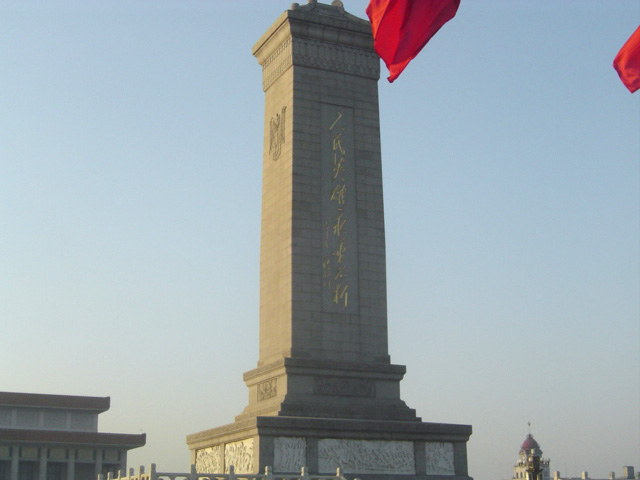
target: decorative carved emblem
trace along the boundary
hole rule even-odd
[[[285,142],[285,120],[286,106],[281,108],[281,113],[278,113],[270,119],[269,128],[270,126],[270,137],[269,152],[273,160],[277,160],[281,153],[282,147]]]
[[[258,390],[257,395],[259,401],[265,400],[273,397],[277,395],[277,378],[274,378],[261,383],[257,385]]]

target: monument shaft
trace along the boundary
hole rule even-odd
[[[373,48],[369,23],[348,14],[341,7],[311,4],[286,12],[259,40],[252,51],[262,66],[265,97],[260,298],[260,354],[257,369],[244,375],[250,392],[249,405],[239,420],[258,415],[352,418],[415,419],[415,413],[399,399],[399,384],[405,367],[390,364],[387,341],[385,246],[378,99],[379,59]]]
[[[260,347],[257,368],[243,375],[249,390],[249,403],[235,423],[190,435],[187,440],[198,471],[219,471],[233,464],[237,472],[255,472],[270,464],[276,472],[294,472],[307,465],[311,472],[330,473],[337,467],[366,479],[444,475],[467,479],[466,444],[472,429],[468,426],[425,423],[401,400],[399,385],[406,367],[391,364],[388,351],[384,220],[378,99],[379,59],[374,50],[369,22],[347,14],[339,1],[330,6],[312,2],[284,12],[254,46],[253,52],[262,66],[265,97],[260,285]]]
[[[388,363],[387,338],[385,253],[377,82],[379,75],[379,60],[372,47],[367,24],[350,22],[350,30],[339,28],[344,19],[328,17],[335,25],[318,25],[290,16],[287,22],[274,25],[254,47],[254,53],[263,67],[263,87],[265,91],[265,138],[263,172],[261,263],[260,366],[287,357],[297,357],[371,363]],[[327,42],[327,35],[344,36],[341,43]],[[274,124],[286,125],[281,136],[273,134]]]

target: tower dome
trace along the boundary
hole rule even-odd
[[[517,462],[514,466],[514,471],[513,480],[550,480],[550,473],[549,460],[542,458],[542,451],[539,444],[530,433],[529,433],[522,444],[519,453],[519,458]]]
[[[521,446],[521,450],[523,451],[527,451],[528,452],[532,450],[536,450],[538,454],[542,453],[539,445],[537,442],[530,433],[529,433],[524,441]]]

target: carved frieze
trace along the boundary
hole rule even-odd
[[[291,45],[292,47],[292,38],[288,37],[264,62],[262,65],[263,79],[263,90],[266,91],[272,83],[280,77],[292,64]]]
[[[295,38],[293,45],[293,64],[298,65],[312,67],[376,79],[379,77],[379,58],[374,51],[368,51],[348,46],[335,44],[312,39]]]
[[[310,67],[375,79],[379,79],[380,69],[379,58],[375,52],[349,46],[335,44],[307,38],[296,38],[288,37],[263,63],[263,88],[265,92],[290,66],[295,65]]]
[[[316,377],[315,382],[315,388],[316,394],[327,395],[349,396],[370,397],[375,397],[375,382],[372,380],[364,379],[342,378],[338,378]]]
[[[306,465],[306,442],[305,438],[299,437],[275,437],[274,442],[274,471],[279,473],[294,472],[300,472],[301,468]]]
[[[268,380],[257,385],[257,397],[258,401],[262,401],[273,397],[277,395],[277,378],[273,378]]]
[[[336,468],[341,468],[344,473],[362,474],[366,473],[377,474],[415,474],[414,444],[410,441],[379,441],[336,439],[320,439],[318,443],[318,451],[319,473],[326,473],[336,472]]]
[[[198,473],[219,473],[223,471],[222,456],[222,445],[216,445],[216,446],[204,448],[196,451],[195,467]]]
[[[425,442],[426,468],[426,474],[431,475],[455,475],[454,462],[454,453],[453,444],[448,442]]]
[[[224,453],[225,473],[229,473],[229,468],[232,464],[236,473],[252,473],[253,465],[253,439],[246,439],[244,440],[225,444]]]

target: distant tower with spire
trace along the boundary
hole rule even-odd
[[[530,422],[529,425],[529,432],[526,438],[522,444],[519,453],[519,458],[517,462],[514,466],[514,471],[513,480],[550,480],[549,459],[542,458],[542,451],[539,445],[530,432]]]

